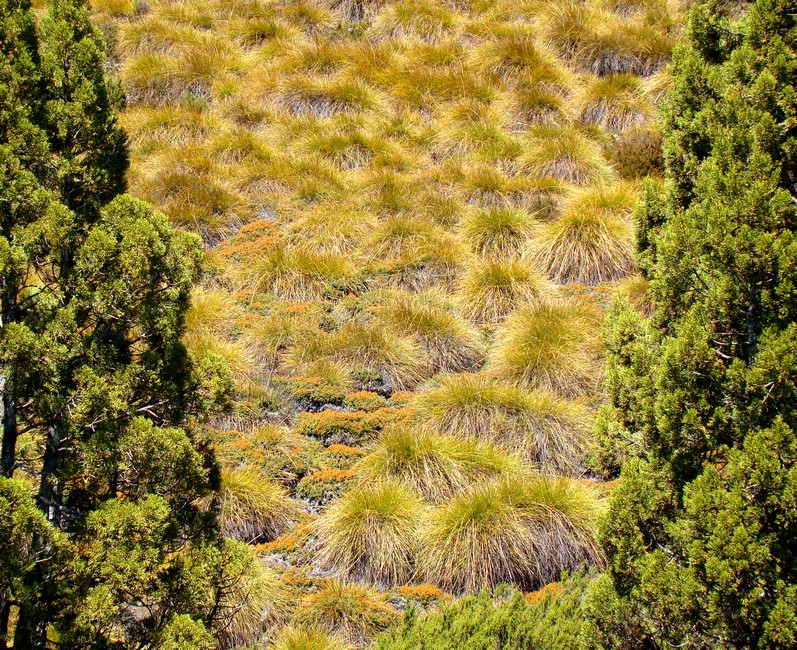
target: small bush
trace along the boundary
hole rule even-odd
[[[296,496],[310,501],[315,504],[323,505],[339,497],[346,484],[358,475],[354,471],[335,468],[326,468],[305,476],[296,487]]]
[[[407,417],[407,412],[400,409],[386,407],[371,411],[355,411],[347,412],[328,409],[315,413],[304,412],[300,415],[297,424],[297,430],[304,435],[321,440],[325,445],[338,444],[352,445],[364,443],[374,439],[379,432],[387,425]]]
[[[630,180],[636,180],[649,176],[655,176],[660,177],[663,173],[664,165],[662,149],[662,134],[654,128],[637,127],[628,129],[616,136],[609,148],[609,160],[622,178]]]
[[[389,628],[400,620],[400,613],[385,601],[378,592],[364,585],[347,583],[336,580],[328,580],[322,584],[319,590],[306,596],[302,599],[294,617],[294,624],[319,628],[344,639],[349,643],[361,647],[369,644],[375,635]]]

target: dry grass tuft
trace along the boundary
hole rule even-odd
[[[578,119],[585,123],[598,126],[609,132],[617,133],[644,123],[652,116],[653,108],[642,96],[642,83],[636,75],[626,73],[593,78],[579,90],[574,101]]]
[[[484,345],[478,333],[467,323],[450,310],[442,296],[429,293],[417,295],[394,291],[386,294],[384,304],[378,308],[379,316],[385,327],[393,328],[405,335],[414,338],[422,349],[434,374],[441,372],[456,372],[473,370],[481,364],[484,358]]]
[[[419,560],[420,575],[425,579],[455,593],[472,593],[504,582],[515,584],[525,589],[536,588],[558,578],[562,570],[575,568],[584,563],[600,562],[600,555],[593,537],[599,505],[595,492],[582,484],[563,478],[535,476],[516,478],[503,478],[478,484],[432,511],[422,539],[423,552]]]
[[[536,223],[533,217],[526,211],[506,208],[482,208],[468,211],[463,218],[460,229],[461,235],[474,254],[487,258],[507,259],[521,256],[528,241],[533,233]]]
[[[273,643],[269,646],[270,650],[353,650],[349,644],[323,631],[309,627],[302,627],[288,626],[279,630]]]
[[[386,479],[406,481],[432,503],[439,503],[478,481],[483,479],[517,472],[520,468],[518,459],[487,443],[435,433],[410,427],[396,427],[382,433],[375,449],[354,468],[365,483]]]
[[[486,371],[502,380],[520,383],[529,387],[551,391],[567,398],[592,394],[598,389],[602,373],[599,329],[601,317],[591,309],[575,302],[552,302],[526,305],[515,311],[497,332],[495,344],[489,356]]]
[[[282,534],[287,524],[295,513],[295,509],[285,489],[270,480],[257,468],[235,468],[222,471],[222,485],[221,489],[222,505],[220,520],[222,533],[228,537],[249,543],[272,540]]]
[[[612,178],[612,172],[603,156],[598,143],[573,127],[538,126],[529,131],[529,138],[522,159],[530,174],[546,177],[553,177],[563,181],[580,185],[604,181]]]
[[[386,478],[353,487],[327,508],[316,523],[315,528],[319,550],[318,562],[347,577],[386,585],[406,583],[410,578],[417,549],[417,525],[424,506],[414,490],[394,479]]]
[[[467,437],[498,445],[520,454],[542,473],[577,475],[583,472],[583,460],[589,447],[591,418],[586,409],[547,392],[531,391],[516,385],[498,382],[486,374],[460,374],[439,376],[415,397],[411,405],[417,414],[416,419],[422,428],[457,437]]]
[[[630,214],[638,196],[636,190],[627,185],[619,184],[612,186],[599,186],[587,188],[573,193],[563,207],[561,217],[539,229],[531,246],[530,260],[546,272],[551,279],[559,283],[575,282],[592,285],[605,281],[613,281],[629,275],[635,269],[633,231]]]
[[[463,314],[477,323],[498,323],[520,305],[537,302],[546,298],[551,290],[550,284],[536,268],[522,260],[505,260],[473,260],[466,268],[462,276],[456,298]]]

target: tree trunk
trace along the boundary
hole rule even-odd
[[[59,529],[61,521],[61,503],[62,491],[55,473],[60,461],[61,452],[60,447],[62,442],[59,428],[54,425],[49,427],[41,474],[39,493],[37,499],[39,507],[45,514],[52,525]]]
[[[0,641],[3,649],[8,648],[8,633],[9,623],[11,604],[7,599],[3,598],[0,602]]]
[[[3,477],[11,478],[15,469],[16,459],[15,454],[18,431],[16,413],[16,406],[14,398],[9,392],[5,390],[6,384],[6,375],[0,375],[0,416],[2,420],[3,431],[2,438],[2,450],[0,453],[0,473]]]
[[[14,641],[13,650],[40,650],[46,648],[46,626],[36,621],[30,605],[20,605],[19,610],[19,615],[14,637]]]
[[[10,478],[13,473],[16,461],[15,454],[18,432],[16,406],[16,401],[13,394],[8,390],[8,378],[7,369],[4,365],[0,370],[0,413],[3,427],[2,442],[2,449],[0,453],[0,474],[5,477]],[[0,328],[12,322],[16,321],[18,309],[16,295],[16,285],[7,277],[2,280],[3,293],[0,299],[2,303],[2,312],[0,316]]]

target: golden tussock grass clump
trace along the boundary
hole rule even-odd
[[[472,153],[484,160],[511,160],[517,157],[521,151],[520,144],[506,128],[507,116],[495,105],[480,100],[464,99],[445,106],[439,112],[436,122],[438,129],[433,145],[433,155],[439,158],[450,158]]]
[[[243,329],[242,338],[260,364],[268,370],[275,371],[281,369],[283,357],[291,345],[297,345],[300,341],[313,335],[319,326],[321,317],[317,310],[303,308],[306,303],[299,303],[293,308],[276,310],[264,317],[252,320],[246,323]]]
[[[341,114],[356,114],[366,111],[378,110],[384,102],[379,93],[359,78],[341,73],[336,75],[299,75],[286,79],[279,84],[278,92],[282,106],[294,114],[300,115],[309,114],[325,117]]]
[[[601,316],[588,306],[571,301],[549,301],[520,307],[508,318],[496,334],[495,343],[489,354],[485,370],[503,381],[516,382],[529,387],[551,391],[567,398],[593,394],[598,388],[602,372],[602,366],[599,331]]]
[[[557,51],[579,70],[601,75],[631,72],[642,75],[650,75],[666,65],[674,43],[666,25],[653,25],[625,16],[618,16],[595,6],[571,0],[544,2],[538,15],[537,32],[544,42]]]
[[[294,43],[300,40],[303,34],[300,29],[273,15],[262,15],[258,16],[238,17],[225,22],[223,31],[230,40],[245,49],[249,50],[260,47],[275,41],[280,41],[286,43]]]
[[[520,257],[537,224],[533,216],[526,211],[509,208],[482,208],[469,210],[464,214],[460,227],[461,236],[473,253],[485,258],[508,259]]]
[[[426,376],[427,370],[420,348],[412,339],[376,323],[359,323],[352,320],[330,336],[330,346],[336,358],[348,366],[364,388],[374,383],[383,392],[412,389]]]
[[[406,53],[404,62],[398,69],[397,77],[387,90],[392,97],[403,102],[410,107],[428,110],[444,102],[468,99],[483,101],[492,101],[498,98],[499,91],[495,82],[467,66],[463,59],[464,52],[460,44],[444,40],[434,44],[422,44],[410,49]]]
[[[190,101],[175,105],[154,106],[140,105],[130,107],[120,118],[120,122],[125,129],[131,142],[139,154],[152,152],[162,147],[192,145],[208,139],[212,133],[221,128],[220,119],[200,106],[193,105]]]
[[[314,525],[319,551],[318,562],[347,577],[385,585],[402,584],[410,579],[417,550],[417,532],[424,505],[415,491],[403,483],[389,477],[352,487],[325,510]]]
[[[642,93],[642,83],[638,76],[628,73],[591,78],[576,94],[574,101],[576,116],[582,122],[599,126],[608,132],[620,132],[633,126],[642,124],[652,117],[654,107],[647,102]]]
[[[501,165],[483,161],[471,162],[454,170],[453,178],[459,182],[465,193],[466,201],[471,205],[482,207],[511,207],[523,209],[535,214],[548,214],[556,203],[557,197],[561,191],[562,183],[553,181],[542,174],[536,174],[537,178],[533,176],[519,173],[517,168],[525,163],[512,160],[509,171]]]
[[[575,568],[583,564],[600,562],[598,547],[594,540],[595,523],[600,507],[595,491],[570,479],[541,476],[502,478],[480,483],[432,510],[422,536],[422,551],[419,557],[419,575],[425,580],[455,593],[474,593],[501,583],[511,583],[525,589],[536,588],[559,577],[562,570]]]
[[[328,292],[345,289],[354,281],[355,269],[352,261],[348,256],[331,253],[317,253],[281,242],[277,242],[262,251],[249,262],[249,267],[240,269],[241,281],[250,285],[254,292],[270,292],[282,300],[295,301],[319,300]]]
[[[521,23],[508,29],[501,29],[484,43],[472,51],[470,61],[477,69],[487,74],[501,78],[506,81],[525,84],[545,82],[558,79],[560,75],[561,65],[550,51],[546,49],[530,30]]]
[[[385,393],[413,388],[428,375],[428,369],[419,346],[414,340],[378,323],[351,320],[332,333],[317,332],[291,345],[285,356],[285,365],[295,373],[300,372],[306,376],[310,368],[323,361],[332,362],[336,368],[345,369],[346,375],[362,389]]]
[[[574,127],[538,126],[529,131],[522,160],[530,174],[539,176],[556,178],[566,182],[581,185],[608,180],[612,177],[612,172],[605,159],[598,143]]]
[[[347,60],[347,49],[342,43],[316,39],[304,42],[300,42],[276,62],[277,69],[287,74],[326,75],[339,73],[345,67]]]
[[[270,480],[258,468],[238,467],[222,471],[220,524],[223,535],[247,543],[272,540],[282,534],[291,518],[295,515],[296,509],[284,488]]]
[[[293,620],[294,625],[313,626],[335,635],[358,647],[369,646],[375,635],[397,623],[401,617],[400,612],[387,602],[383,596],[374,589],[365,585],[334,580],[327,580],[321,583],[319,590],[302,598]]]
[[[222,334],[229,333],[235,320],[243,311],[242,307],[227,292],[209,287],[197,286],[191,293],[191,304],[185,316],[186,336],[205,334],[209,332],[213,332]]]
[[[293,144],[311,153],[319,154],[343,171],[354,171],[369,166],[395,168],[401,169],[407,167],[407,157],[400,146],[362,128],[347,128],[347,125],[336,124],[334,128],[325,133],[320,133],[309,137],[303,142]]]
[[[261,134],[240,126],[229,126],[225,128],[217,128],[214,135],[208,143],[208,147],[213,153],[214,159],[228,165],[238,165],[250,159],[257,161],[271,161],[277,157],[277,152]]]
[[[243,64],[241,51],[222,39],[211,40],[201,32],[171,46],[168,51],[149,51],[126,58],[122,67],[121,76],[128,100],[132,103],[142,102],[153,104],[163,104],[187,96],[198,98],[210,98],[213,87],[225,74],[239,72]]]
[[[250,379],[256,372],[256,363],[251,351],[239,340],[233,337],[234,318],[242,313],[242,308],[224,291],[201,287],[194,290],[190,307],[186,314],[183,341],[190,352],[198,360],[210,355],[217,355],[223,359],[236,378],[242,381]]]
[[[406,482],[432,503],[439,503],[480,480],[517,472],[521,464],[517,458],[492,445],[471,439],[439,434],[431,431],[410,427],[394,427],[383,432],[372,452],[354,467],[364,484],[384,479],[393,479]]]
[[[303,29],[308,36],[322,36],[332,31],[338,23],[337,17],[324,0],[295,0],[280,3],[281,11],[292,24]]]
[[[413,291],[421,291],[431,288],[448,286],[457,275],[462,262],[463,252],[460,242],[454,235],[424,218],[402,213],[385,218],[374,230],[366,241],[365,250],[369,255],[369,266],[374,273],[382,276],[382,284],[397,286]]]
[[[377,228],[376,219],[358,206],[342,203],[324,203],[310,207],[302,211],[296,219],[290,223],[288,239],[295,246],[315,254],[345,256],[354,254],[362,245],[367,236]]]
[[[207,244],[213,244],[234,231],[249,217],[246,198],[235,188],[228,184],[211,152],[203,146],[198,145],[183,147],[176,145],[149,157],[146,163],[139,168],[140,177],[136,179],[136,194],[155,204],[176,223],[200,233]]]
[[[460,283],[455,297],[461,312],[468,318],[478,323],[498,323],[520,305],[545,299],[551,293],[551,286],[547,279],[535,268],[523,260],[475,259],[468,264],[460,279]]]
[[[414,295],[401,291],[390,291],[385,293],[383,304],[377,309],[379,318],[384,324],[416,340],[424,352],[433,373],[473,370],[480,365],[484,358],[484,346],[478,333],[468,324],[451,311],[442,296],[429,293],[418,295]]]
[[[541,227],[535,236],[530,247],[530,260],[545,272],[553,281],[564,284],[575,282],[592,285],[605,281],[613,281],[628,275],[635,270],[633,230],[630,213],[638,197],[638,192],[634,187],[626,184],[618,184],[610,186],[594,186],[576,191],[567,200],[558,219]]]
[[[562,90],[549,88],[542,84],[534,84],[520,86],[504,97],[505,111],[511,116],[509,127],[512,131],[522,132],[535,125],[559,125],[567,123],[569,119],[566,110],[565,96]]]
[[[581,474],[583,467],[583,460],[589,448],[591,419],[587,409],[545,391],[532,391],[517,385],[499,382],[485,374],[457,374],[440,376],[416,395],[411,404],[416,413],[415,420],[421,428],[461,438],[470,438],[501,446],[521,455],[541,472],[572,475]]]
[[[269,647],[270,650],[353,650],[353,646],[323,631],[310,627],[286,626],[278,631],[273,642]]]
[[[367,32],[369,37],[377,41],[384,39],[392,39],[398,41],[408,41],[416,39],[429,43],[435,43],[449,35],[457,28],[461,20],[445,3],[438,0],[401,0],[387,6],[374,21]]]

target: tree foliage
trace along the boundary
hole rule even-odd
[[[154,642],[160,647],[209,647],[208,629],[221,630],[236,610],[221,601],[242,576],[258,573],[251,554],[238,552],[233,563],[218,534],[213,496],[218,474],[212,454],[194,439],[193,429],[210,410],[224,405],[230,386],[229,374],[216,356],[193,359],[181,342],[190,290],[200,271],[202,251],[198,237],[173,229],[166,218],[141,201],[123,194],[128,162],[126,136],[114,118],[122,96],[105,75],[104,43],[82,0],[51,0],[39,21],[25,0],[0,2],[0,200],[0,384],[3,433],[0,502],[0,635],[6,637],[12,608],[16,611],[15,648],[44,647],[54,638],[63,647],[135,647]],[[204,566],[205,589],[185,588],[196,566]]]
[[[713,1],[697,3],[691,10],[688,43],[677,51],[672,68],[674,84],[663,114],[665,183],[648,182],[637,212],[639,259],[657,309],[650,323],[624,305],[614,306],[606,330],[610,407],[598,421],[601,444],[597,464],[609,476],[626,460],[601,534],[610,570],[593,595],[602,601],[598,622],[604,645],[622,647],[792,647],[797,639],[794,612],[797,605],[797,529],[794,522],[797,484],[795,371],[797,367],[797,293],[796,189],[797,173],[797,65],[795,13],[787,0],[758,0],[743,20],[732,22]]]

